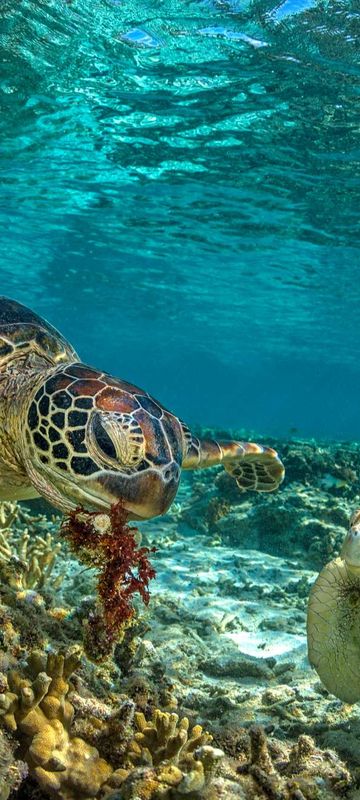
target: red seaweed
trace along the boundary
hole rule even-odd
[[[113,505],[108,516],[101,512],[88,512],[79,507],[70,513],[61,525],[61,532],[69,543],[71,548],[80,560],[88,566],[97,568],[99,572],[97,586],[101,612],[96,612],[88,619],[88,625],[94,628],[93,634],[97,639],[101,628],[109,647],[116,642],[125,624],[130,620],[134,613],[131,598],[137,592],[146,606],[151,596],[148,587],[150,579],[154,578],[156,573],[148,558],[149,552],[154,552],[156,548],[137,547],[135,537],[138,529],[127,524],[126,512],[120,502]]]

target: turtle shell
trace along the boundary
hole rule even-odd
[[[46,321],[25,306],[11,299],[0,296],[0,372],[12,361],[32,355],[36,362],[52,365],[77,361],[78,357],[73,348],[57,330]]]
[[[311,590],[309,599],[307,619],[308,653],[310,663],[314,667],[327,690],[346,703],[352,704],[360,701],[360,578],[352,573],[343,559],[339,557],[329,563],[322,569]]]

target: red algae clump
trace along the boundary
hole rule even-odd
[[[113,505],[108,515],[101,512],[88,512],[80,507],[71,512],[61,525],[61,532],[78,558],[86,565],[99,570],[97,586],[100,605],[99,610],[90,616],[88,624],[99,645],[102,639],[101,651],[106,655],[118,639],[125,625],[135,613],[130,599],[137,592],[146,606],[150,600],[149,582],[156,574],[148,559],[149,552],[154,552],[156,548],[138,547],[136,541],[137,528],[128,526],[126,512],[120,502]]]

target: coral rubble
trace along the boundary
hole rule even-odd
[[[245,798],[249,800],[262,797],[271,800],[312,800],[317,797],[326,800],[342,794],[352,786],[353,782],[349,772],[334,752],[319,750],[311,737],[303,735],[290,747],[282,742],[268,739],[262,726],[252,725],[247,733],[243,732],[240,763],[236,770],[240,775]]]
[[[23,780],[28,775],[28,769],[26,763],[16,759],[14,754],[15,746],[11,741],[4,731],[0,731],[0,800],[7,800],[11,792],[15,792],[20,786]]]

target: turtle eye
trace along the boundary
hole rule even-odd
[[[104,456],[114,460],[116,460],[116,450],[113,442],[111,437],[106,430],[105,426],[103,424],[100,414],[95,414],[94,416],[92,430],[97,445],[102,452]]]
[[[145,451],[145,439],[140,426],[130,414],[113,413],[109,414],[94,412],[91,417],[89,428],[89,445],[93,454],[109,465],[131,469],[136,467],[144,457]]]

